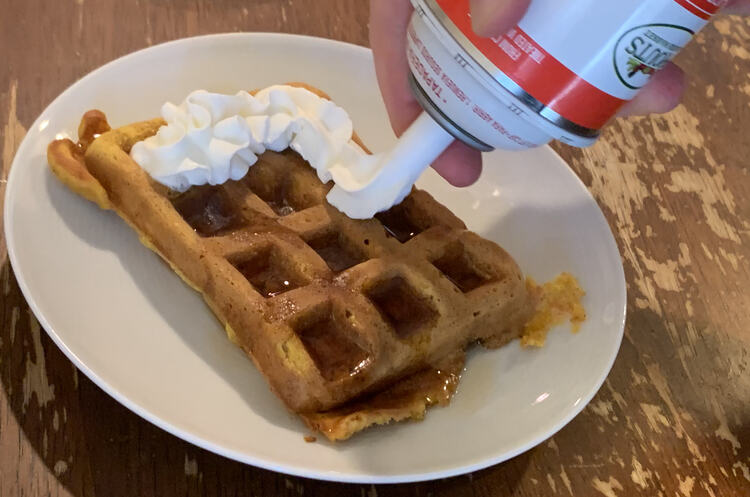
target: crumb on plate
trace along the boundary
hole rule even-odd
[[[579,331],[581,324],[586,318],[586,313],[581,301],[585,293],[574,276],[564,271],[554,279],[539,286],[531,277],[527,278],[526,284],[530,295],[534,295],[538,300],[536,309],[530,320],[525,325],[521,339],[521,345],[525,347],[540,347],[544,345],[548,331],[552,328],[567,321],[571,322],[571,330],[574,334]]]

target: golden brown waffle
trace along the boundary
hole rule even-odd
[[[51,168],[68,187],[104,208],[112,208],[139,233],[142,242],[161,256],[189,284],[198,291],[224,325],[230,338],[244,349],[288,408],[302,415],[309,425],[335,439],[345,438],[370,424],[420,415],[432,400],[414,397],[399,410],[368,409],[361,399],[387,391],[399,392],[398,382],[429,368],[448,357],[462,357],[464,348],[474,340],[496,347],[518,336],[529,309],[523,275],[511,257],[499,246],[466,230],[463,223],[427,193],[415,189],[401,204],[369,220],[352,220],[327,203],[324,197],[332,185],[320,183],[313,169],[293,152],[266,152],[243,179],[216,186],[199,186],[179,195],[154,181],[128,154],[133,144],[154,134],[164,121],[157,119],[110,130],[102,113],[93,110],[82,117],[78,144],[62,139],[49,145],[48,157]],[[334,423],[356,411],[355,422]]]

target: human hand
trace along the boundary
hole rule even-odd
[[[408,23],[413,9],[409,0],[370,0],[370,41],[374,55],[377,78],[394,131],[399,137],[423,110],[412,95],[407,77],[409,71],[405,49]],[[685,86],[685,79],[682,70],[673,63],[669,63],[654,75],[651,80],[635,98],[621,109],[619,116],[638,115],[669,112],[680,102]],[[488,37],[501,35],[518,23],[532,0],[471,0],[471,10],[474,31],[481,36]],[[481,153],[456,140],[431,166],[454,186],[467,186],[478,180],[482,167]],[[750,14],[750,0],[731,0],[721,12],[739,14]]]

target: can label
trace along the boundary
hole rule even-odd
[[[618,40],[614,49],[613,63],[616,75],[621,83],[630,90],[637,90],[645,86],[653,73],[664,66],[682,48],[668,40],[678,38],[689,38],[695,33],[682,26],[667,24],[650,24],[633,28],[622,35]]]
[[[624,103],[633,98],[657,70],[663,67],[719,9],[725,0],[618,0],[614,2],[591,0],[562,1],[558,0],[533,0],[527,13],[518,25],[505,34],[494,38],[483,38],[475,34],[472,28],[469,0],[433,0],[453,24],[452,30],[458,30],[466,39],[457,42],[469,42],[487,60],[479,61],[487,70],[488,63],[545,106],[566,119],[584,128],[599,130]]]

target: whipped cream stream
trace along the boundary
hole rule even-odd
[[[131,156],[152,178],[174,190],[184,191],[194,185],[221,184],[229,180],[240,180],[265,150],[280,151],[290,148],[300,154],[316,171],[321,182],[334,181],[335,185],[327,195],[328,202],[350,217],[358,219],[368,218],[401,202],[409,192],[421,173],[454,139],[426,114],[419,117],[389,152],[370,156],[352,140],[353,126],[350,116],[334,103],[302,88],[278,85],[261,90],[254,96],[243,90],[232,96],[199,90],[193,92],[179,105],[165,103],[160,112],[166,123],[155,135],[135,144],[131,150]]]

